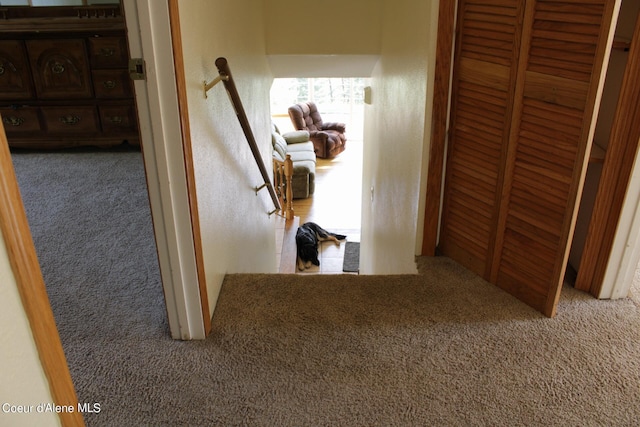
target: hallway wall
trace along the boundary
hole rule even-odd
[[[292,0],[266,0],[266,34],[268,59],[278,77],[294,75],[284,73],[295,69],[296,76],[327,77],[314,73],[314,69],[333,76],[352,76],[353,69],[364,70],[372,78],[372,105],[366,106],[365,115],[361,272],[367,274],[416,273],[414,258],[422,231],[417,224],[422,224],[429,136],[431,110],[433,73],[437,28],[438,2],[418,2],[414,0],[355,0],[347,3],[336,0],[324,0],[315,6],[312,20],[308,11]],[[337,24],[320,26],[321,22]],[[371,187],[375,194],[371,200]]]
[[[202,92],[202,82],[211,80],[218,74],[213,61],[222,55],[227,58],[264,159],[271,158],[269,92],[273,77],[268,60],[273,54],[284,56],[310,55],[319,58],[365,58],[380,57],[373,73],[373,105],[369,106],[366,118],[364,192],[362,272],[372,274],[416,272],[414,260],[423,170],[423,153],[430,125],[425,119],[425,111],[429,111],[428,58],[434,56],[435,44],[430,39],[437,23],[437,2],[417,2],[410,0],[360,0],[349,3],[348,7],[338,0],[326,0],[318,10],[334,10],[342,19],[343,25],[330,26],[328,31],[312,31],[307,11],[291,0],[240,0],[233,2],[221,0],[180,0],[179,5],[190,125],[205,269],[210,309],[212,313],[225,274],[241,272],[275,272],[275,244],[271,224],[266,212],[272,209],[266,190],[256,196],[252,188],[260,184],[260,175],[222,85],[214,87],[206,100]],[[304,42],[291,34],[307,30]],[[370,186],[375,187],[375,201],[370,203]]]
[[[179,4],[190,126],[202,243],[209,304],[212,314],[225,274],[247,272],[276,272],[274,228],[267,213],[275,208],[265,188],[256,195],[254,188],[262,184],[262,178],[223,85],[219,84],[212,88],[205,99],[202,87],[204,81],[210,81],[219,75],[214,61],[219,57],[226,57],[263,159],[270,171],[271,148],[269,102],[269,91],[272,79],[265,57],[263,2],[252,0],[182,0]]]
[[[292,77],[369,77],[377,60],[380,51],[382,20],[382,5],[385,0],[323,0],[314,2],[312,7],[307,8],[297,0],[265,0],[265,35],[268,61],[275,78]]]
[[[422,199],[424,194],[428,147],[431,125],[429,118],[431,113],[434,59],[438,11],[438,2],[417,2],[409,0],[396,0],[385,3],[380,59],[372,75],[372,104],[365,107],[365,114],[362,235],[361,240],[361,274],[395,274],[416,273],[415,258],[418,235],[422,234],[418,227],[424,209]]]
[[[267,41],[267,55],[377,55],[380,51],[382,15],[381,15],[383,0],[323,0],[309,3],[309,7],[299,1],[289,0],[265,0],[265,37]]]
[[[4,236],[0,232],[0,327],[3,332],[0,338],[0,362],[3,372],[3,386],[0,392],[0,404],[35,406],[44,402],[53,402],[48,381],[45,375],[26,312],[18,290],[17,283],[11,267]],[[17,426],[30,426],[36,424],[44,426],[53,426],[60,425],[59,417],[53,413],[34,413],[28,416],[20,413],[11,413],[3,409],[1,416],[2,424]]]

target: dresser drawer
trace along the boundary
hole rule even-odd
[[[89,39],[89,48],[91,64],[93,68],[118,68],[127,67],[128,61],[128,51],[126,38],[122,37],[97,37]]]
[[[0,108],[0,114],[2,117],[2,121],[7,135],[12,135],[33,132],[40,132],[42,129],[38,115],[38,109],[26,107],[17,109],[9,108]]]
[[[102,125],[102,129],[105,133],[112,132],[130,132],[137,131],[137,117],[136,110],[134,105],[123,105],[121,106],[113,106],[99,107],[99,112]]]
[[[90,78],[88,59],[84,39],[61,39],[59,40],[27,40],[26,45],[35,83],[37,96],[41,99],[63,99],[92,98],[93,94]]]
[[[52,133],[92,133],[99,132],[99,123],[96,108],[92,106],[72,106],[68,107],[42,107],[42,114],[48,131]]]
[[[17,40],[0,40],[0,100],[12,101],[29,99],[35,97],[35,92],[31,80],[31,74],[25,49],[22,42]]]
[[[103,99],[108,98],[132,98],[132,93],[129,75],[127,70],[94,70],[92,73],[95,97]]]

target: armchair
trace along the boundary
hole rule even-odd
[[[314,102],[303,102],[289,107],[288,114],[295,129],[308,131],[310,135],[310,139],[313,143],[316,156],[322,158],[333,158],[346,149],[345,123],[341,123],[331,122],[323,123],[322,119]]]

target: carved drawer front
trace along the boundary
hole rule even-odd
[[[127,70],[94,70],[92,73],[95,94],[96,98],[128,98],[132,97],[131,85],[129,75]]]
[[[28,99],[33,98],[35,93],[31,81],[30,73],[27,56],[23,45],[20,41],[14,40],[0,40],[0,100],[7,100],[11,101]]]
[[[99,108],[103,132],[131,132],[137,130],[137,116],[134,105],[123,105],[121,106],[108,106]]]
[[[27,40],[27,48],[36,86],[36,91],[39,98],[46,99],[91,98],[93,94],[85,45],[83,39],[62,39],[60,40]]]
[[[8,135],[12,135],[33,132],[37,132],[42,130],[38,116],[37,108],[27,108],[19,108],[15,109],[11,108],[0,108],[0,113],[5,130]]]
[[[99,123],[95,107],[91,106],[71,106],[67,107],[43,107],[42,112],[47,128],[50,133],[94,133],[99,131]]]
[[[118,68],[127,67],[128,63],[128,52],[126,38],[122,37],[98,37],[89,39],[89,48],[91,64],[93,68]]]

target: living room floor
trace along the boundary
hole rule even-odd
[[[346,150],[332,159],[317,159],[314,194],[306,199],[297,199],[293,200],[294,215],[300,217],[300,224],[307,222],[314,222],[327,230],[335,233],[347,235],[346,241],[360,242],[361,201],[362,181],[362,140],[347,140]],[[332,242],[322,242],[319,253],[320,267],[309,268],[302,274],[342,274],[345,240],[338,246]],[[285,220],[278,220],[276,237],[278,250],[280,254]]]

